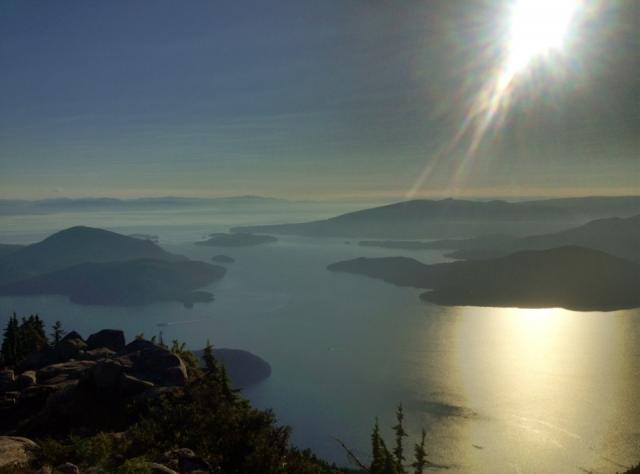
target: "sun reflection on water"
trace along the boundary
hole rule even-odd
[[[592,459],[590,467],[606,465],[614,454],[606,452],[603,447],[613,426],[620,428],[619,412],[630,408],[629,385],[621,373],[628,364],[619,349],[620,344],[629,344],[624,329],[625,313],[578,313],[559,308],[535,309],[503,308],[451,308],[456,321],[455,351],[457,376],[466,399],[466,405],[481,415],[476,422],[468,423],[466,430],[467,443],[484,448],[468,452],[467,464],[481,466],[491,457],[494,463],[505,463],[505,469],[515,472],[543,472],[551,465],[573,466],[576,459]]]

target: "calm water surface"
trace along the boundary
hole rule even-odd
[[[427,430],[430,460],[450,469],[445,472],[617,472],[640,459],[640,311],[578,313],[559,309],[536,310],[459,307],[446,308],[419,302],[417,290],[400,288],[365,277],[327,272],[326,264],[358,256],[408,255],[426,262],[446,261],[440,252],[417,252],[361,247],[341,239],[282,237],[277,244],[243,249],[217,249],[191,245],[207,233],[240,223],[279,221],[304,217],[291,212],[277,216],[178,212],[170,215],[160,213],[94,214],[0,218],[3,242],[33,241],[57,229],[79,223],[105,227],[125,233],[144,232],[158,234],[166,249],[206,261],[219,252],[236,258],[225,278],[211,286],[217,300],[187,309],[176,303],[158,304],[137,308],[110,308],[73,305],[62,297],[0,298],[0,324],[14,311],[23,314],[37,312],[49,323],[57,320],[85,335],[103,327],[124,328],[129,338],[141,332],[150,337],[162,330],[165,340],[177,339],[199,349],[210,339],[218,346],[248,349],[269,361],[274,371],[270,379],[244,393],[256,406],[274,409],[279,420],[294,427],[293,442],[339,464],[347,460],[334,438],[340,438],[366,459],[370,429],[376,415],[384,428],[392,425],[395,406],[402,401],[412,436],[417,436],[422,426]]]

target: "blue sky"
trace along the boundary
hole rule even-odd
[[[575,51],[561,80],[545,70],[515,105],[502,129],[492,134],[471,159],[456,148],[439,157],[438,152],[452,138],[466,112],[470,98],[494,65],[489,46],[500,28],[501,2],[441,0],[205,1],[6,1],[0,7],[0,197],[204,195],[261,194],[281,197],[322,199],[402,197],[430,163],[429,173],[416,189],[418,196],[625,194],[640,192],[640,60],[638,56],[638,7],[627,1],[600,10],[589,27],[589,41]]]

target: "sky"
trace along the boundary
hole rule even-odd
[[[453,142],[476,98],[496,72],[504,46],[510,0],[252,0],[109,0],[2,0],[0,12],[0,198],[188,196],[218,196],[250,194],[299,199],[368,199],[410,197],[494,197],[640,194],[640,2],[633,0],[584,0],[564,52],[536,61],[514,86],[511,105],[498,126],[492,126],[477,149],[470,152],[465,139]]]

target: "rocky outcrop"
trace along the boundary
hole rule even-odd
[[[38,445],[29,439],[21,437],[5,436],[0,436],[0,468],[4,468],[25,466],[33,460],[35,453],[38,449]]]
[[[129,400],[136,401],[150,399],[185,385],[188,380],[186,367],[182,359],[166,348],[142,339],[137,339],[125,346],[123,332],[113,330],[104,330],[92,335],[86,343],[77,332],[71,332],[53,349],[49,348],[29,356],[16,372],[7,369],[0,372],[0,430],[7,432],[20,426],[28,433],[39,433],[38,428],[59,424],[61,428],[74,424],[82,426],[83,420],[92,416],[93,410],[104,411],[100,414],[109,417],[109,407],[126,406]]]
[[[122,354],[117,360],[125,366],[129,367],[132,375],[140,379],[149,381],[162,386],[182,386],[186,384],[187,380],[187,376],[186,367],[181,359],[170,351],[149,341],[139,339],[130,343],[123,349]]]
[[[93,350],[101,348],[106,348],[116,352],[122,350],[125,346],[125,341],[124,332],[120,330],[109,329],[105,329],[89,336],[87,340],[88,349]]]
[[[199,457],[190,449],[184,448],[178,448],[166,452],[158,459],[158,463],[176,472],[187,474],[206,473],[222,473],[222,471],[213,468],[210,463]]]
[[[36,376],[36,372],[32,370],[28,370],[17,376],[15,380],[15,385],[18,390],[22,390],[32,385],[36,384],[37,377]]]

